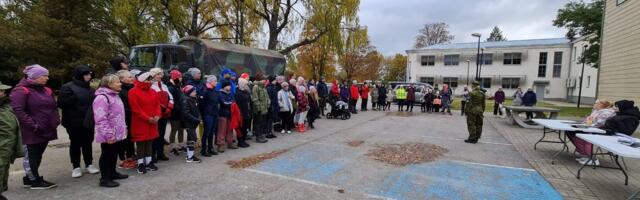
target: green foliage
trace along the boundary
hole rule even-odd
[[[587,39],[589,46],[580,60],[597,68],[599,64],[599,58],[600,40],[602,33],[602,29],[604,2],[603,0],[595,0],[589,3],[586,3],[582,1],[573,1],[566,4],[564,8],[559,9],[556,18],[553,22],[554,26],[567,28],[568,30],[566,37],[572,40],[579,37],[588,36],[592,36]]]
[[[407,56],[401,54],[397,54],[392,57],[386,58],[385,61],[386,74],[384,77],[384,81],[399,81],[404,80],[406,73],[407,60]]]
[[[486,41],[489,42],[506,41],[507,39],[503,34],[501,30],[496,26],[495,26],[489,36]]]

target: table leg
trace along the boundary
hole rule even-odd
[[[547,130],[547,128],[545,127],[543,127],[543,135],[534,145],[534,150],[538,149],[537,148],[537,144],[543,141],[546,136]]]
[[[580,179],[580,174],[582,169],[594,160],[595,156],[593,149],[595,148],[591,148],[591,156],[590,156],[588,161],[583,164],[580,168],[577,173],[577,179]],[[592,164],[595,165],[595,163]]]
[[[615,162],[624,175],[625,177],[625,185],[628,185],[628,176],[624,168],[620,165],[619,161],[619,157],[618,155],[614,155],[615,159]]]
[[[567,138],[566,134],[562,134],[565,132],[561,131],[558,131],[558,137],[562,144],[563,144],[563,148],[558,152],[553,155],[552,158],[552,164],[555,164],[555,159],[558,155],[566,150],[568,152],[569,149],[566,143]],[[564,135],[564,140],[563,137],[561,135]]]

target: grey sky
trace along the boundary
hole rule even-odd
[[[415,37],[423,24],[433,22],[444,22],[450,25],[450,31],[455,37],[454,42],[470,42],[475,40],[469,35],[474,32],[482,33],[484,40],[494,26],[498,26],[502,29],[503,33],[509,40],[564,37],[565,30],[553,26],[551,21],[555,18],[558,9],[568,2],[568,0],[393,0],[361,0],[359,15],[361,24],[368,27],[370,39],[380,52],[387,56],[397,53],[404,54],[405,50],[413,48]]]

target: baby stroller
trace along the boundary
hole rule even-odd
[[[343,101],[337,101],[336,97],[332,95],[331,94],[328,98],[328,103],[330,104],[331,110],[326,116],[327,119],[340,119],[345,120],[350,118],[351,114],[348,108],[349,107],[348,103],[347,103]]]

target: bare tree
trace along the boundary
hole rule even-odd
[[[439,22],[435,23],[424,24],[423,28],[419,30],[419,35],[416,37],[415,48],[421,48],[432,45],[444,43],[448,43],[455,38],[452,34],[451,36],[448,29],[449,25],[443,22]]]

